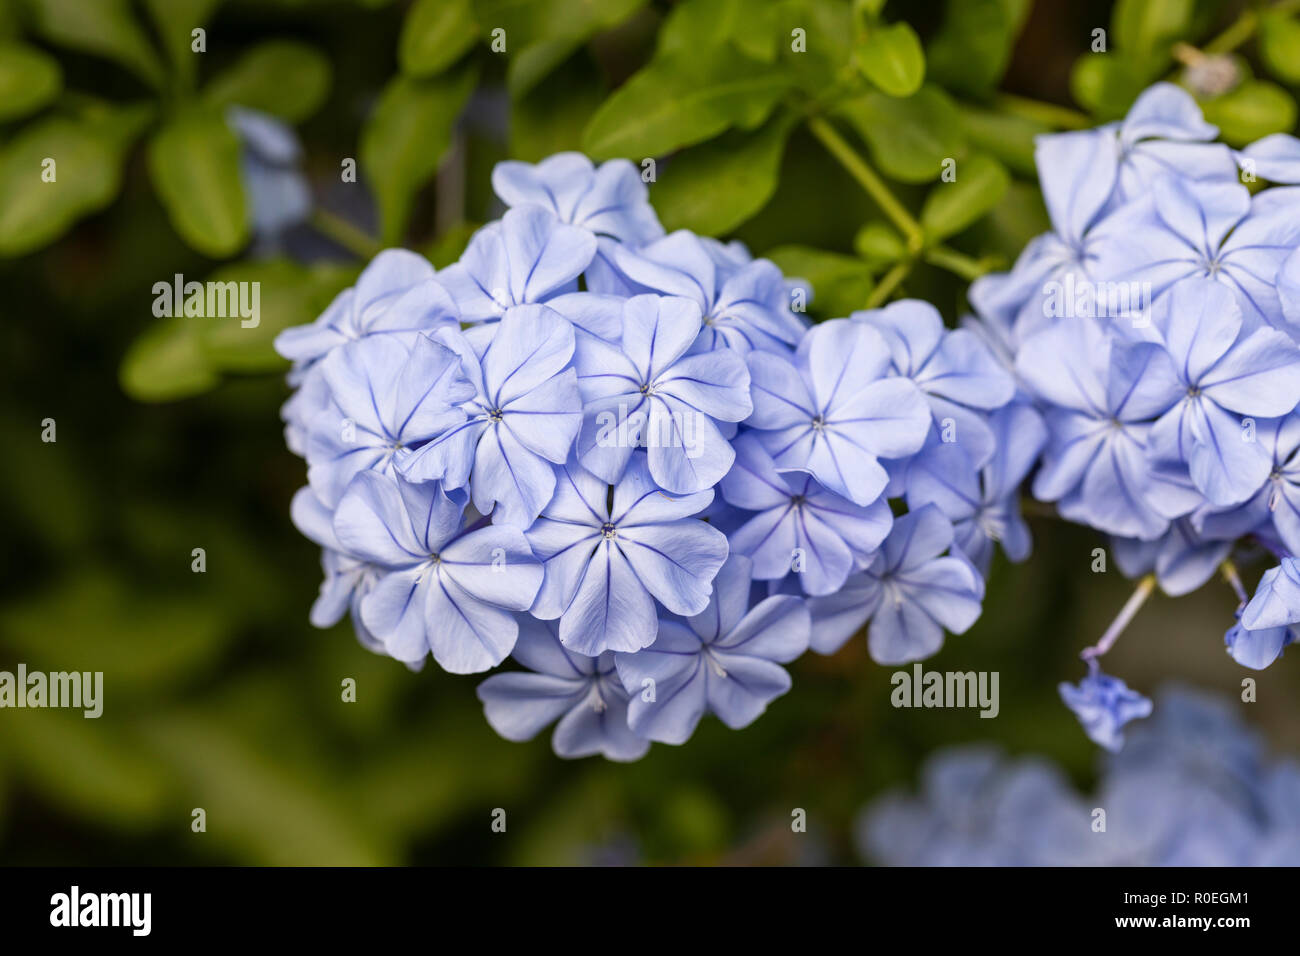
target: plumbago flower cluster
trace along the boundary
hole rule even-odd
[[[1162,689],[1157,716],[1136,727],[1123,751],[1106,757],[1095,794],[1080,794],[1056,765],[1037,757],[1009,758],[993,747],[974,745],[940,752],[926,762],[920,794],[887,793],[865,809],[857,820],[857,842],[864,859],[884,865],[938,866],[1300,866],[1300,765],[1294,758],[1270,759],[1260,735],[1240,722],[1231,702],[1180,687]]]
[[[1049,436],[1031,485],[1035,498],[1054,503],[1061,516],[1108,534],[1114,557],[1124,575],[1143,578],[1137,592],[1100,642],[1082,653],[1090,671],[1078,686],[1062,685],[1062,695],[1094,740],[1112,749],[1121,746],[1123,723],[1151,712],[1151,702],[1100,670],[1098,661],[1155,586],[1177,596],[1198,588],[1220,569],[1238,593],[1237,621],[1226,633],[1227,651],[1240,665],[1264,669],[1295,639],[1300,603],[1300,344],[1300,140],[1277,133],[1236,152],[1221,144],[1190,95],[1171,84],[1156,84],[1139,97],[1124,121],[1097,129],[1042,137],[1036,146],[1040,179],[1053,230],[1029,244],[1010,273],[984,277],[972,285],[970,328],[985,336],[1016,376],[1021,395],[1044,415]],[[1253,597],[1246,595],[1235,570],[1237,561],[1260,555],[1275,558]]]
[[[809,648],[830,654],[871,619],[870,653],[884,664],[922,659],[978,617],[993,539],[1021,558],[1030,544],[1014,507],[1015,491],[1045,438],[1042,422],[987,344],[969,330],[947,330],[932,306],[908,301],[809,327],[794,307],[808,292],[747,250],[682,231],[664,235],[635,166],[623,160],[594,167],[584,156],[562,153],[536,165],[501,162],[492,183],[507,212],[474,235],[460,261],[438,272],[414,252],[386,250],[311,325],[285,330],[276,341],[296,390],[284,409],[287,445],[307,461],[309,484],[293,499],[294,522],[322,548],[326,578],[310,619],[327,627],[349,613],[362,644],[418,668],[429,655],[449,673],[488,672],[510,657],[520,666],[487,678],[477,690],[490,725],[510,740],[530,739],[552,723],[557,754],[635,760],[655,741],[682,744],[708,712],[733,729],[746,726],[791,685],[784,666]]]

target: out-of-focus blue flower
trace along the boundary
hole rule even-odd
[[[1265,180],[1275,183],[1292,185],[1300,184],[1300,139],[1285,133],[1274,133],[1247,146],[1237,154],[1238,163],[1242,168],[1243,173],[1249,173],[1257,180]]]
[[[578,458],[587,470],[611,483],[618,481],[637,447],[646,447],[650,474],[660,487],[671,493],[688,494],[712,488],[731,467],[735,454],[717,424],[743,421],[752,411],[749,373],[742,358],[726,348],[688,353],[701,328],[699,308],[689,299],[640,294],[624,302],[620,345],[589,335],[579,336],[574,362],[584,403],[582,429],[577,442]]]
[[[733,554],[718,572],[707,608],[683,622],[671,619],[661,621],[655,643],[639,653],[614,655],[619,674],[630,697],[629,724],[637,734],[661,742],[679,744],[688,740],[705,711],[715,713],[732,730],[751,724],[775,698],[785,693],[792,682],[782,666],[807,650],[810,627],[809,611],[803,601],[791,595],[774,595],[750,606],[752,572],[748,558]]]
[[[431,652],[438,664],[451,673],[474,673],[498,665],[513,648],[519,631],[513,612],[527,610],[542,585],[543,571],[520,531],[504,526],[464,527],[464,498],[449,496],[437,482],[413,484],[372,471],[358,473],[334,513],[334,531],[345,552],[386,570],[361,600],[361,619],[390,655],[401,661],[418,662]]]
[[[584,155],[574,152],[563,152],[551,156],[536,164],[514,161],[503,161],[495,166],[491,177],[494,192],[509,207],[531,204],[549,209],[559,220],[626,243],[641,244],[663,235],[663,230],[648,200],[648,190],[634,165],[626,159],[610,160],[597,167]]]
[[[1190,279],[1179,283],[1157,302],[1152,313],[1152,331],[1159,339],[1165,354],[1151,355],[1147,343],[1124,350],[1138,353],[1133,363],[1141,365],[1141,380],[1133,383],[1157,407],[1164,403],[1168,409],[1151,429],[1149,453],[1158,470],[1176,470],[1184,464],[1195,488],[1214,506],[1228,506],[1246,501],[1267,481],[1271,462],[1266,448],[1245,424],[1291,412],[1300,400],[1300,351],[1288,336],[1269,328],[1246,328],[1234,293],[1219,283]]]
[[[727,534],[733,554],[747,555],[752,561],[753,577],[758,580],[778,580],[794,570],[805,594],[826,595],[838,590],[857,567],[869,562],[892,526],[893,518],[887,502],[881,498],[864,508],[822,488],[810,475],[780,472],[753,432],[743,433],[735,440],[736,462],[721,483],[721,493],[728,503],[748,512],[758,512]]]
[[[1058,687],[1062,700],[1076,715],[1090,739],[1109,750],[1117,752],[1123,744],[1122,728],[1128,721],[1149,716],[1153,710],[1151,700],[1132,690],[1120,679],[1105,674],[1093,664],[1088,675],[1075,686],[1063,681]]]
[[[607,650],[634,652],[653,643],[659,628],[655,598],[674,614],[699,614],[707,605],[713,579],[729,553],[725,535],[694,517],[712,501],[711,489],[682,497],[670,497],[655,484],[643,455],[636,455],[613,488],[573,461],[558,470],[555,496],[527,532],[528,543],[545,566],[545,579],[531,611],[539,619],[560,619],[559,638],[568,649],[594,657]]]
[[[474,387],[466,377],[459,357],[451,350],[425,336],[416,336],[411,344],[399,336],[370,336],[345,348],[334,350],[321,362],[320,371],[330,393],[330,407],[316,415],[310,424],[307,454],[309,483],[326,506],[335,506],[355,474],[370,468],[393,474],[398,462],[419,445],[464,421],[467,414],[459,406],[474,397]]]
[[[575,372],[569,365],[574,349],[574,327],[545,305],[523,305],[510,308],[480,358],[462,334],[449,330],[438,333],[438,341],[457,354],[476,393],[463,407],[468,417],[443,431],[398,463],[402,475],[412,481],[440,480],[447,489],[469,488],[473,505],[482,514],[492,513],[500,522],[522,529],[527,528],[550,499],[556,486],[553,464],[564,464],[582,421],[582,403]]]
[[[726,346],[742,352],[758,349],[787,353],[793,350],[805,331],[805,324],[791,311],[788,286],[779,269],[768,260],[751,260],[729,252],[716,242],[682,230],[638,248],[619,247],[613,250],[613,265],[630,290],[689,298],[699,306],[703,320],[699,348],[705,350]]]
[[[241,176],[250,220],[259,239],[272,242],[285,230],[305,220],[311,214],[312,200],[309,185],[301,170],[302,148],[294,129],[267,113],[232,105],[227,112],[227,120],[243,146],[240,158]]]
[[[903,300],[880,309],[852,313],[851,319],[867,324],[881,332],[889,346],[894,372],[914,382],[927,397],[938,429],[945,435],[944,441],[961,446],[976,469],[983,467],[993,456],[996,441],[983,413],[1007,404],[1016,393],[1015,381],[980,338],[968,329],[946,330],[941,315],[931,304],[917,300]]]
[[[915,797],[895,791],[878,798],[858,816],[858,844],[865,858],[889,865],[1211,866],[1300,865],[1300,768],[1291,760],[1267,762],[1259,737],[1242,724],[1231,703],[1171,687],[1161,691],[1155,716],[1135,726],[1124,749],[1106,759],[1095,795],[1076,794],[1057,769],[1036,758],[1009,759],[987,746],[966,747],[934,754],[923,768],[921,793]]]
[[[512,306],[544,302],[554,296],[577,291],[577,280],[595,255],[596,239],[587,229],[561,222],[550,209],[531,204],[511,208],[500,221],[487,224],[474,235],[460,260],[438,273],[438,279],[453,296],[463,322],[474,323],[496,322]]]
[[[977,472],[963,448],[956,444],[934,440],[911,461],[905,483],[908,506],[915,510],[929,503],[939,508],[954,525],[955,543],[985,577],[989,573],[995,541],[1011,561],[1020,562],[1028,558],[1032,545],[1029,530],[1019,511],[1020,486],[1035,463],[1048,437],[1042,417],[1030,405],[1017,402],[992,412],[989,421],[996,451],[985,467]]]
[[[1041,500],[1056,501],[1061,516],[1121,536],[1149,539],[1162,535],[1169,522],[1155,512],[1148,498],[1150,479],[1145,447],[1153,419],[1168,409],[1171,399],[1162,394],[1152,397],[1144,386],[1140,358],[1155,359],[1116,348],[1096,322],[1084,319],[1058,323],[1024,341],[1016,359],[1017,374],[1043,405],[1048,437],[1041,468],[1033,481],[1033,494]]]
[[[861,612],[872,621],[867,641],[871,657],[879,664],[899,664],[924,659],[940,650],[945,630],[961,634],[979,617],[983,583],[971,563],[956,556],[943,556],[953,542],[953,526],[935,506],[928,505],[898,518],[884,543],[883,549],[861,575],[850,579],[844,590],[845,598],[860,603]]]
[[[923,394],[911,380],[890,375],[891,353],[882,333],[863,323],[840,318],[814,326],[802,339],[793,362],[771,352],[749,353],[754,411],[747,424],[753,427],[781,471],[806,471],[825,487],[861,506],[869,504],[883,494],[889,479],[879,458],[904,458],[920,450],[931,427],[931,412]]]
[[[615,669],[614,655],[607,652],[595,658],[574,653],[560,644],[555,622],[545,622],[521,615],[519,635],[511,656],[529,670],[496,674],[479,685],[477,693],[489,723],[500,736],[512,741],[528,741],[548,725],[559,720],[552,737],[553,750],[561,757],[577,758],[599,754],[616,761],[638,760],[649,749],[650,741],[634,734],[628,724],[628,698]]]

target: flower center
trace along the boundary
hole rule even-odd
[[[822,415],[819,414],[813,417],[811,421],[811,425],[814,430],[820,432],[824,430],[826,426],[826,423]]]
[[[605,539],[613,539],[616,535],[616,526],[611,522],[605,522],[602,526],[602,534]]]
[[[488,411],[488,418],[490,422],[499,423],[503,420],[503,411],[499,407]]]

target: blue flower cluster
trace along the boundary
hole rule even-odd
[[[747,725],[791,685],[784,666],[809,648],[830,654],[871,619],[870,653],[885,664],[920,659],[978,618],[993,541],[1024,558],[1030,543],[1015,506],[1015,492],[1046,438],[1042,422],[990,347],[970,330],[948,330],[933,307],[910,300],[810,327],[792,306],[808,295],[770,262],[686,230],[665,235],[634,165],[561,153],[536,165],[503,161],[491,178],[505,215],[476,232],[460,260],[439,272],[412,251],[386,250],[312,324],[285,330],[276,341],[296,390],[284,408],[287,445],[308,462],[308,484],[293,500],[294,522],[322,549],[326,578],[311,621],[327,627],[349,612],[361,643],[417,668],[430,656],[449,673],[487,672],[512,656],[520,668],[491,676],[478,687],[487,720],[509,740],[529,739],[551,724],[558,755],[637,759],[653,741],[681,744],[708,712],[733,729]]]
[[[1015,374],[1021,393],[1045,418],[1048,437],[1031,486],[1035,498],[1054,503],[1061,516],[1110,535],[1115,562],[1128,577],[1151,575],[1168,595],[1196,590],[1220,569],[1235,583],[1234,556],[1252,549],[1273,554],[1282,564],[1266,574],[1258,597],[1243,608],[1226,638],[1230,655],[1246,667],[1265,668],[1293,638],[1291,626],[1300,622],[1300,592],[1286,588],[1288,561],[1300,551],[1300,189],[1300,140],[1279,133],[1237,152],[1220,143],[1191,96],[1181,88],[1161,82],[1141,94],[1124,121],[1092,130],[1044,136],[1036,144],[1040,179],[1053,230],[1030,243],[1009,273],[986,276],[972,284],[970,328],[985,337]],[[1066,697],[1101,741],[1117,746],[1117,726],[1143,711],[1124,687],[1100,683],[1096,662],[1109,640],[1088,657],[1093,673]]]
[[[858,818],[857,841],[863,857],[878,864],[916,866],[1300,866],[1300,764],[1293,759],[1270,760],[1258,735],[1241,723],[1229,702],[1183,689],[1169,688],[1161,692],[1157,716],[1137,727],[1123,752],[1107,756],[1095,794],[1079,794],[1061,770],[1041,757],[1008,758],[993,747],[975,746],[938,752],[924,766],[920,795],[891,792],[868,806]]]

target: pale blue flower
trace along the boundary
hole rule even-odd
[[[614,654],[607,652],[594,659],[571,651],[560,643],[555,624],[521,615],[519,635],[511,656],[528,670],[496,674],[480,684],[476,692],[483,704],[486,718],[495,731],[509,741],[531,740],[545,727],[558,720],[551,741],[556,754],[565,758],[578,758],[599,754],[616,761],[632,761],[644,756],[651,743],[637,735],[628,727],[628,696],[615,669]]]
[[[470,323],[496,322],[512,306],[545,302],[551,297],[577,291],[577,280],[595,255],[596,239],[587,229],[561,222],[550,209],[530,204],[509,209],[500,221],[487,224],[474,235],[460,260],[442,270],[437,276],[454,298],[463,321]]]
[[[719,485],[725,501],[746,512],[736,517],[744,522],[726,534],[733,554],[745,555],[753,561],[753,576],[759,580],[778,580],[794,570],[805,593],[820,596],[838,591],[852,572],[869,563],[892,526],[893,517],[886,501],[879,499],[863,508],[821,487],[809,474],[781,473],[753,432],[744,432],[733,442],[737,456],[735,464]]]
[[[274,242],[281,233],[307,219],[311,212],[312,200],[309,184],[301,169],[302,148],[294,129],[269,114],[239,106],[231,106],[227,112],[227,121],[234,130],[241,143],[240,169],[250,221],[259,240]]]
[[[1116,751],[1122,747],[1124,740],[1122,729],[1129,721],[1149,716],[1153,710],[1151,700],[1132,690],[1120,679],[1104,674],[1095,664],[1090,662],[1090,672],[1076,686],[1063,682],[1057,686],[1062,700],[1075,713],[1089,738],[1106,749]]]
[[[926,396],[938,430],[945,435],[944,441],[962,446],[975,468],[982,468],[994,455],[995,439],[983,413],[1007,404],[1016,393],[1015,381],[984,342],[968,329],[947,330],[939,313],[931,304],[917,300],[902,300],[880,309],[852,313],[851,320],[863,322],[881,332],[889,346],[895,373],[914,382]]]
[[[810,629],[809,611],[802,599],[788,595],[769,596],[751,607],[751,566],[747,558],[733,554],[718,572],[707,608],[685,621],[663,619],[653,646],[635,653],[614,655],[619,674],[630,697],[629,724],[636,734],[673,745],[687,741],[705,712],[711,712],[733,730],[747,726],[763,713],[769,703],[791,687],[790,675],[780,665],[792,661],[807,649]]]
[[[405,662],[419,662],[430,652],[441,667],[452,673],[473,673],[497,666],[513,649],[519,629],[513,613],[528,609],[542,585],[543,571],[520,531],[504,526],[464,527],[464,497],[447,494],[437,482],[413,484],[371,470],[356,475],[334,514],[334,531],[344,551],[385,570],[361,601],[361,619],[390,655]]]
[[[311,421],[307,450],[308,478],[312,488],[327,506],[335,506],[355,474],[374,468],[392,475],[397,465],[412,449],[466,420],[460,404],[472,398],[475,392],[456,353],[422,334],[412,340],[394,335],[373,335],[332,352],[320,363],[320,373],[329,390],[330,404]]]
[[[709,490],[676,498],[665,493],[653,481],[644,455],[636,455],[613,488],[573,461],[558,469],[555,496],[527,532],[528,543],[545,566],[545,581],[530,611],[539,619],[560,619],[559,636],[566,648],[593,657],[607,650],[632,652],[652,644],[659,629],[656,599],[671,612],[683,615],[699,614],[708,604],[712,580],[728,555],[726,536],[694,516],[709,504],[714,494]]]
[[[806,471],[826,488],[860,505],[868,505],[884,492],[889,477],[879,458],[903,458],[921,450],[931,426],[931,411],[922,392],[910,380],[890,375],[891,353],[882,334],[864,323],[841,319],[815,325],[802,339],[793,362],[773,353],[754,351],[748,355],[755,411],[749,421],[781,471]]]
[[[574,352],[574,331],[569,322],[545,305],[523,305],[507,310],[497,332],[480,356],[462,334],[450,330],[439,333],[438,341],[457,354],[476,394],[462,406],[468,417],[435,436],[400,462],[397,468],[409,481],[440,480],[447,489],[468,488],[475,508],[482,514],[492,513],[495,521],[523,529],[529,526],[554,494],[554,465],[566,462],[582,420],[582,402],[575,373],[569,364]]]
[[[618,481],[637,447],[646,447],[650,474],[662,489],[679,495],[710,489],[730,468],[735,455],[718,425],[744,420],[752,410],[749,373],[742,358],[727,348],[689,352],[701,329],[700,309],[689,299],[646,294],[632,297],[623,304],[621,340],[618,345],[589,334],[578,337],[575,364],[584,403],[582,429],[577,442],[578,458],[586,469],[610,483]]]
[[[648,200],[648,189],[634,165],[626,159],[609,160],[596,168],[585,155],[574,152],[556,153],[536,164],[514,161],[499,162],[492,171],[492,186],[497,195],[508,207],[532,204],[548,208],[559,220],[623,242],[639,244],[662,236],[663,230]]]

